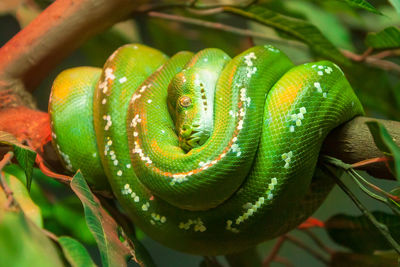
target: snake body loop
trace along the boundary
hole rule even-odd
[[[52,119],[53,141],[67,168],[72,171],[80,168],[93,187],[106,188],[109,183],[117,199],[133,221],[150,236],[168,246],[185,252],[204,255],[226,254],[241,250],[277,236],[295,227],[315,211],[332,187],[332,183],[317,167],[318,154],[324,138],[333,128],[363,112],[361,105],[339,67],[329,61],[323,61],[296,66],[279,50],[271,46],[253,47],[232,59],[219,49],[206,49],[194,54],[181,51],[169,59],[159,51],[142,45],[127,45],[118,49],[107,61],[103,69],[83,67],[65,71],[58,76],[53,85],[49,109]]]

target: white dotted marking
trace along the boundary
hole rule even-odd
[[[115,79],[115,75],[113,73],[113,69],[111,68],[106,68],[105,71],[105,80],[110,79],[110,80],[114,80]]]
[[[203,222],[200,218],[198,218],[194,220],[190,219],[185,223],[181,222],[179,225],[179,227],[180,229],[189,230],[192,225],[194,226],[193,229],[196,232],[203,232],[207,230],[207,229]]]
[[[290,152],[284,153],[281,155],[282,160],[286,161],[285,162],[284,168],[288,169],[293,155],[292,151],[288,151]]]
[[[146,203],[142,205],[142,210],[144,211],[148,211],[149,207],[150,207],[150,203],[148,202],[146,202]]]
[[[299,110],[299,113],[291,114],[290,116],[290,120],[295,123],[295,126],[292,126],[294,125],[290,125],[289,128],[290,133],[295,131],[295,127],[296,126],[301,126],[302,125],[302,121],[304,118],[304,114],[307,112],[305,107],[301,107]]]
[[[127,78],[125,77],[123,77],[119,79],[119,81],[121,84],[126,82],[127,80]]]
[[[151,216],[155,222],[165,223],[167,219],[166,218],[165,216],[161,216],[160,214],[152,213]]]
[[[245,58],[245,62],[249,67],[253,66],[253,64],[252,59],[256,59],[255,53],[253,52],[250,53],[243,58]]]

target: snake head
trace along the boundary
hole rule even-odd
[[[215,86],[217,77],[216,73],[209,69],[207,65],[194,67],[189,64],[180,72],[175,75],[168,87],[168,95],[167,102],[170,115],[175,125],[175,130],[179,140],[179,146],[186,152],[203,145],[211,135],[213,128],[213,109]],[[195,61],[200,63],[205,61],[196,59]]]
[[[176,127],[180,146],[183,150],[187,152],[194,148],[202,146],[209,137],[210,135],[209,131],[206,130],[207,126],[205,123],[204,119],[201,118],[202,113],[198,111],[198,106],[191,96],[187,95],[183,95],[178,98],[177,109],[177,113]]]

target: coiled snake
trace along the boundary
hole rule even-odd
[[[53,141],[67,169],[73,171],[80,169],[90,184],[98,188],[106,188],[109,183],[116,198],[133,221],[149,236],[168,246],[185,252],[206,255],[227,254],[243,249],[286,232],[298,225],[315,211],[331,188],[332,182],[316,168],[320,146],[330,130],[364,111],[340,68],[331,62],[323,61],[295,66],[284,53],[271,45],[252,47],[232,59],[220,49],[204,49],[196,54],[180,52],[170,58],[157,50],[140,44],[130,44],[120,48],[109,57],[103,68],[80,67],[63,71],[54,81],[49,107],[52,121]]]

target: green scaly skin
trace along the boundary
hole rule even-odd
[[[322,202],[334,183],[317,168],[318,154],[324,138],[335,127],[357,115],[363,114],[362,106],[340,69],[333,63],[324,61],[296,66],[279,50],[271,46],[256,46],[231,59],[219,49],[205,49],[194,55],[189,52],[180,52],[169,59],[159,51],[142,45],[126,45],[115,52],[107,61],[103,69],[77,68],[65,71],[58,76],[54,83],[49,110],[52,118],[53,140],[62,158],[68,158],[66,164],[72,171],[80,168],[92,186],[101,186],[104,174],[96,176],[103,169],[117,199],[133,221],[151,237],[169,247],[189,253],[204,255],[227,254],[242,250],[291,230],[311,215]],[[79,95],[93,95],[93,127],[87,105],[78,104]],[[95,153],[101,156],[87,168],[85,158]],[[82,128],[90,128],[93,135],[81,134]],[[93,140],[97,140],[98,151],[93,147]]]

